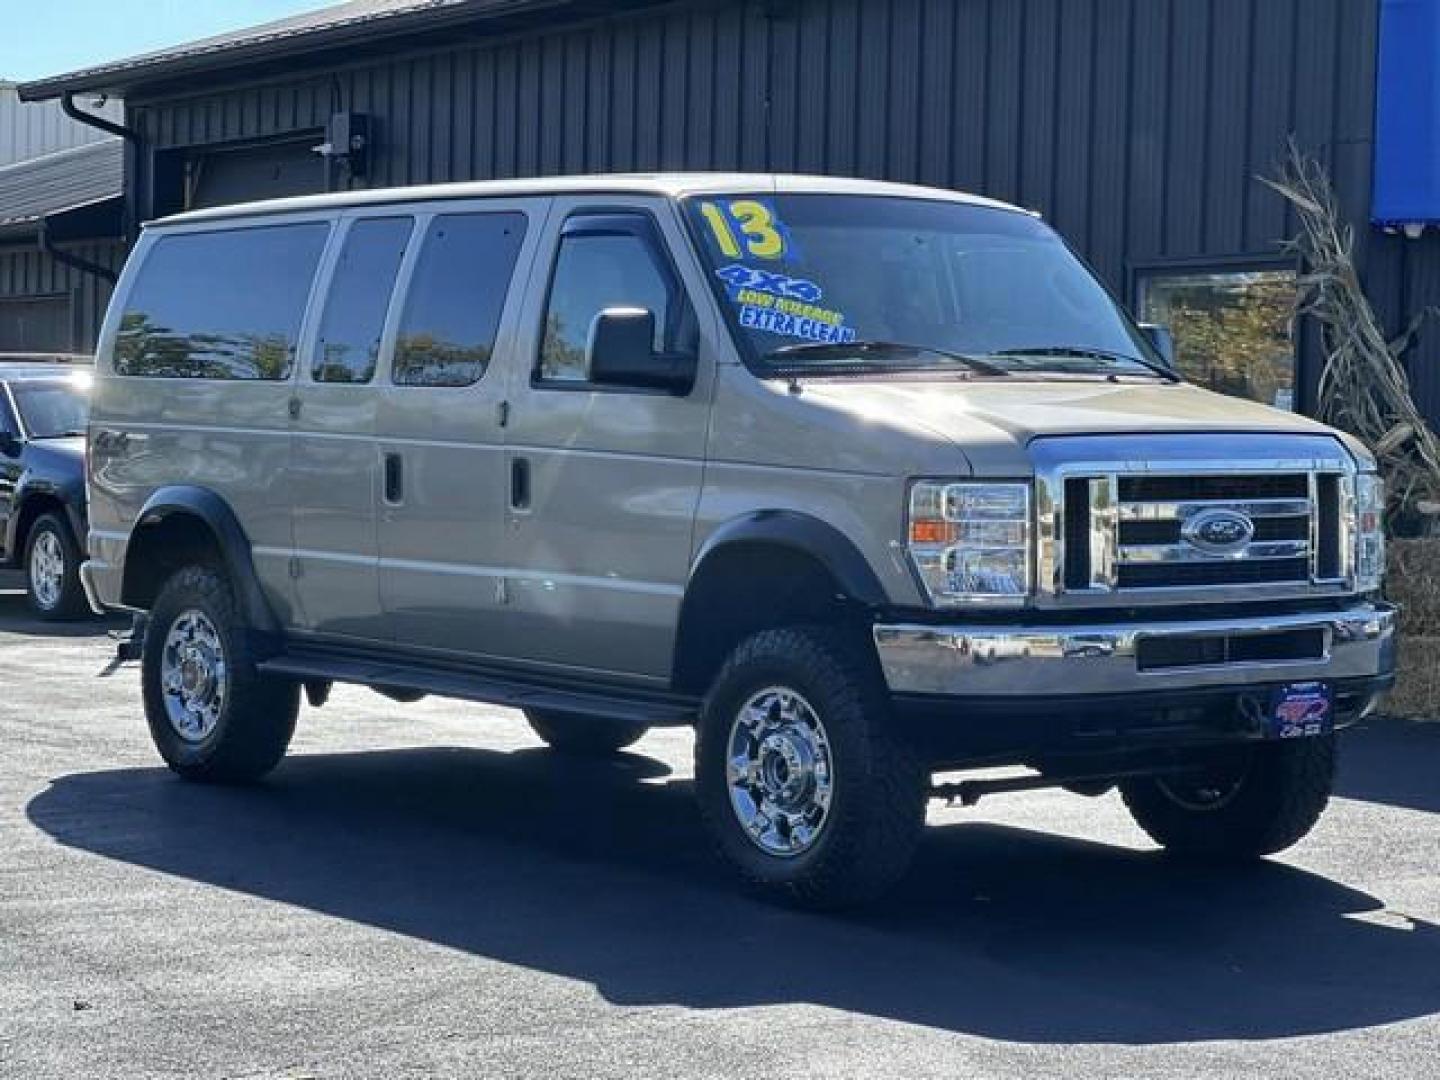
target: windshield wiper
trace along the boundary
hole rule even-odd
[[[1006,376],[1011,374],[1003,367],[972,356],[936,347],[881,340],[858,340],[847,342],[812,342],[780,347],[765,354],[765,360],[804,356],[822,360],[827,357],[854,357],[863,358],[880,355],[890,356],[903,355],[915,357],[927,354],[962,364],[974,371],[991,376]],[[793,371],[804,364],[788,366],[787,371]]]
[[[996,349],[990,354],[998,356],[1035,357],[1065,357],[1103,361],[1109,366],[1118,363],[1138,365],[1170,382],[1177,383],[1181,381],[1180,375],[1165,367],[1135,356],[1096,348],[1064,345]]]
[[[75,429],[69,430],[32,435],[32,438],[39,439],[53,439],[79,437],[84,437],[89,433],[84,429]]]

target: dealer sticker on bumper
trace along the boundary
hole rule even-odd
[[[1272,692],[1268,734],[1274,738],[1284,739],[1323,735],[1333,731],[1333,690],[1327,682],[1304,682],[1288,684],[1277,688]]]

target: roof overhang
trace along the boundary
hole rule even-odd
[[[43,230],[53,242],[123,236],[123,201],[124,149],[120,140],[106,140],[56,152],[0,168],[0,242],[12,243],[36,238]]]
[[[37,239],[43,230],[53,242],[74,242],[86,240],[120,238],[123,234],[124,197],[118,194],[77,206],[58,209],[42,215],[0,222],[0,243],[15,243]]]
[[[397,39],[415,38],[417,42],[446,37],[466,25],[488,36],[542,24],[607,14],[654,5],[660,0],[394,0],[356,0],[336,7],[147,54],[20,84],[17,91],[23,101],[39,101],[77,92],[129,96],[141,88],[252,67],[262,68],[298,58],[350,59],[396,48]]]

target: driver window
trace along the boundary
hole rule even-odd
[[[644,239],[629,233],[601,234],[580,233],[564,237],[557,255],[545,320],[538,374],[541,381],[587,382],[587,346],[591,325],[596,315],[607,307],[637,307],[649,309],[655,316],[655,347],[658,352],[672,348],[672,290]]]

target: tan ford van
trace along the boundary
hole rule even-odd
[[[837,179],[733,175],[568,178],[361,192],[195,212],[149,225],[124,271],[102,335],[90,433],[87,591],[94,606],[149,612],[141,654],[145,711],[160,754],[184,778],[214,782],[256,779],[283,757],[303,693],[320,705],[334,681],[362,684],[403,700],[433,693],[518,707],[557,751],[613,753],[656,725],[695,725],[698,802],[722,852],[750,882],[795,902],[832,906],[873,897],[908,866],[928,800],[1052,785],[1092,796],[1117,787],[1148,834],[1177,854],[1254,858],[1289,846],[1313,826],[1332,788],[1336,729],[1364,714],[1393,676],[1393,611],[1378,598],[1383,552],[1380,485],[1365,449],[1319,423],[1189,386],[1050,228],[1029,212],[953,192]],[[1024,771],[937,783],[934,774],[1000,764]]]

